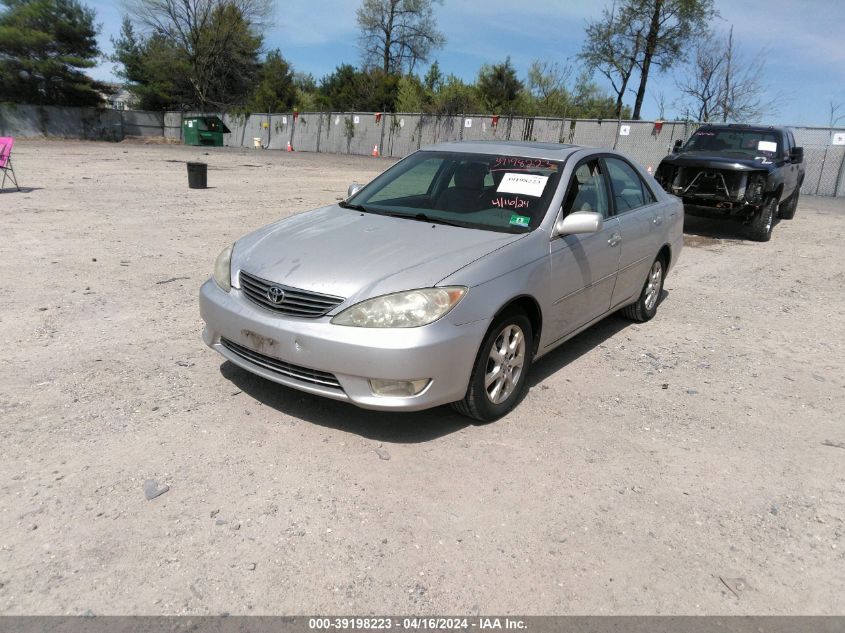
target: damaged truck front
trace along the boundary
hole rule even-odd
[[[751,239],[768,241],[777,218],[791,219],[795,212],[804,175],[803,150],[795,145],[791,130],[771,127],[757,128],[746,126],[707,126],[698,129],[682,147],[679,140],[672,154],[663,159],[654,176],[666,191],[683,199],[686,214],[711,217],[730,217],[741,221],[748,226]]]

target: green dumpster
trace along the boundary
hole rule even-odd
[[[183,134],[184,144],[198,146],[223,146],[223,135],[231,132],[218,116],[192,116],[183,118]]]

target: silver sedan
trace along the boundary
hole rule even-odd
[[[433,145],[410,155],[361,188],[353,183],[346,201],[289,217],[244,236],[217,257],[213,275],[200,290],[200,311],[206,324],[203,341],[237,366],[283,385],[371,409],[413,411],[450,403],[460,412],[481,421],[493,421],[510,411],[525,393],[531,363],[605,316],[620,310],[632,320],[647,321],[655,315],[666,275],[678,259],[682,246],[683,208],[678,198],[667,195],[643,169],[618,153],[569,145],[530,143],[463,142]]]

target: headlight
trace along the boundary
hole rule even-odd
[[[227,292],[231,291],[231,264],[232,246],[228,246],[218,255],[215,261],[213,274],[213,278],[220,288]]]
[[[467,291],[466,287],[438,287],[405,291],[382,296],[367,300],[350,307],[340,313],[331,320],[332,324],[359,327],[386,328],[405,327],[416,327],[428,324],[444,316],[461,300]]]

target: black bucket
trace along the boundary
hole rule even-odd
[[[207,188],[207,164],[199,162],[187,162],[188,178],[188,186],[192,189],[202,189]]]

